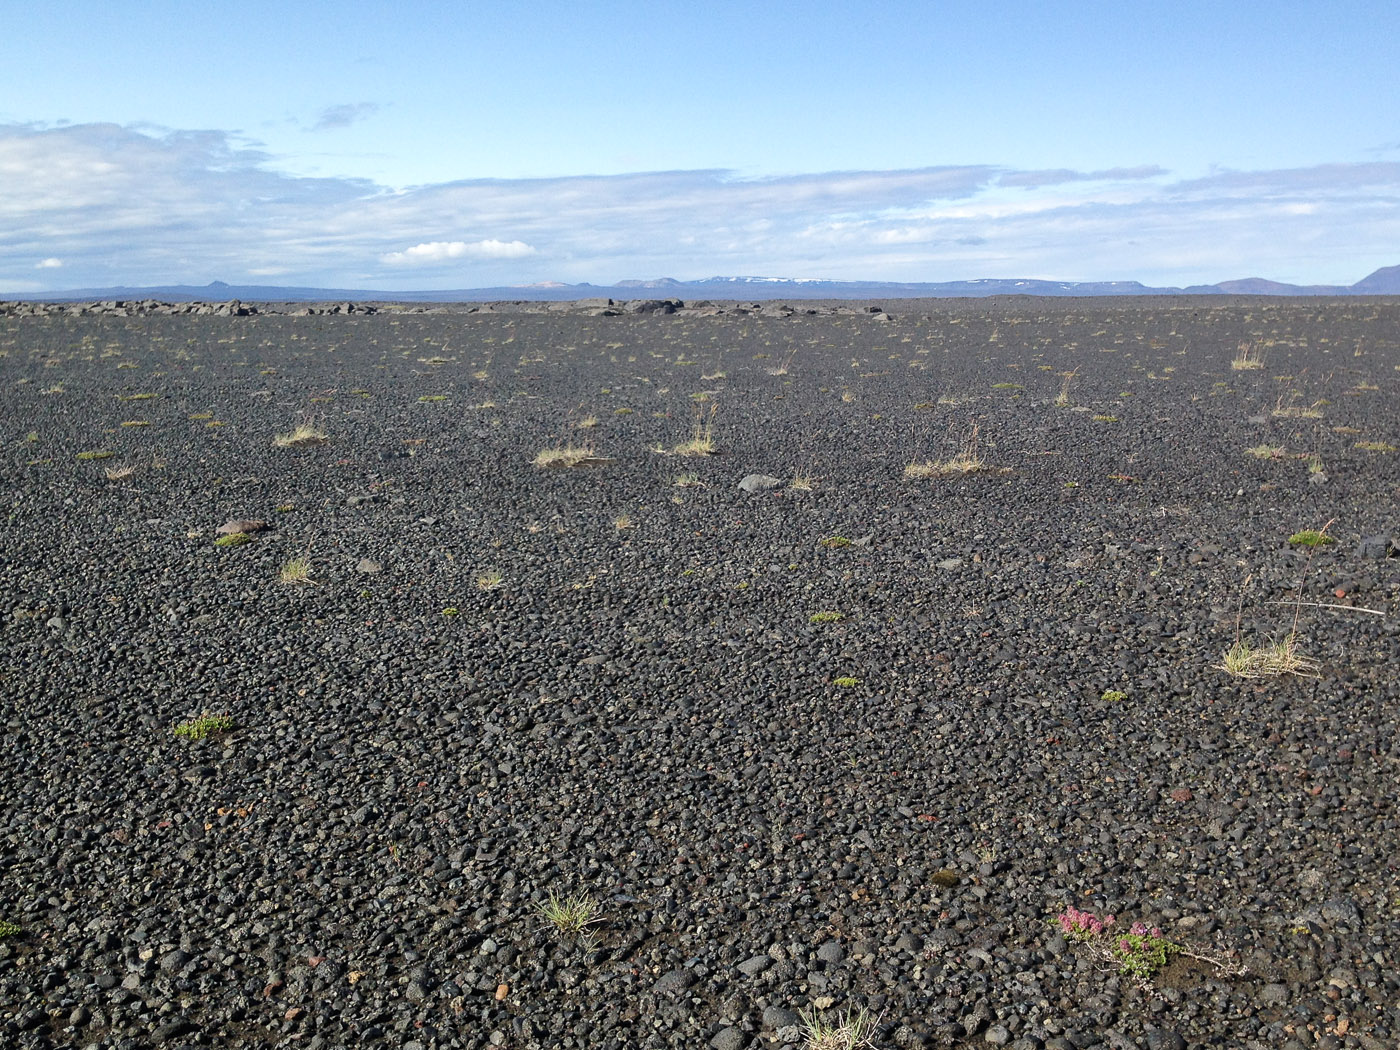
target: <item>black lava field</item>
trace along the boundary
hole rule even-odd
[[[651,302],[463,305],[0,304],[0,464],[8,502],[0,552],[0,1027],[4,1047],[611,1050],[828,1050],[1005,1046],[1017,1050],[1396,1048],[1400,1020],[1400,299],[1168,298],[767,304]]]

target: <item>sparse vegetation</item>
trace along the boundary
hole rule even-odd
[[[17,936],[23,932],[22,928],[17,924],[4,920],[0,920],[0,939],[3,939]]]
[[[826,1022],[814,1011],[801,1011],[805,1042],[803,1050],[873,1050],[875,1033],[878,1026],[877,1020],[864,1006],[857,1010],[847,1009],[836,1022]]]
[[[214,734],[230,730],[235,724],[233,718],[227,715],[214,715],[205,713],[185,721],[175,727],[174,735],[192,741],[200,741]]]
[[[840,676],[833,679],[833,684],[842,688],[851,688],[859,684],[859,679],[852,676]]]
[[[479,590],[491,590],[496,589],[502,586],[504,579],[503,575],[499,571],[493,570],[487,570],[476,577],[476,585]]]
[[[1267,459],[1281,459],[1286,455],[1284,446],[1276,446],[1264,444],[1249,447],[1244,450],[1246,454],[1256,458]]]
[[[284,584],[293,585],[307,585],[314,584],[311,574],[311,563],[309,557],[299,556],[290,559],[283,564],[279,572],[279,581]]]
[[[1233,677],[1248,679],[1286,675],[1305,677],[1316,677],[1317,664],[1300,654],[1295,632],[1291,632],[1286,636],[1257,647],[1242,639],[1238,639],[1224,654],[1221,668]]]
[[[77,453],[75,458],[79,461],[92,461],[108,459],[113,457],[115,453],[109,450],[95,450]]]
[[[828,549],[841,549],[850,546],[851,542],[847,537],[836,535],[832,535],[818,540],[818,546]]]
[[[961,452],[949,459],[936,461],[932,460],[912,463],[904,468],[904,478],[920,478],[950,476],[976,472],[985,469],[985,464],[979,453],[979,425],[974,424],[971,429]]]
[[[844,619],[845,615],[838,611],[827,610],[818,612],[811,615],[809,619],[812,624],[825,624],[838,622]]]
[[[1060,390],[1054,402],[1057,407],[1067,407],[1070,403],[1069,391],[1072,380],[1077,376],[1077,369],[1062,374],[1062,382]]]
[[[1128,698],[1128,694],[1123,691],[1115,689],[1106,689],[1101,696],[1102,701],[1109,703],[1120,703],[1124,701]]]
[[[718,407],[712,403],[708,414],[698,406],[690,438],[675,446],[672,450],[673,454],[688,456],[707,456],[713,454],[715,447],[713,435],[714,418]]]
[[[133,476],[136,472],[135,468],[128,465],[117,467],[109,467],[105,469],[105,475],[109,481],[118,482],[128,479]]]
[[[601,907],[594,897],[582,893],[563,896],[551,890],[547,899],[536,905],[536,911],[548,925],[564,935],[577,935],[590,926],[602,921]]]
[[[214,546],[221,548],[229,548],[243,545],[252,542],[253,537],[250,534],[242,532],[236,532],[225,535],[219,537],[214,540]]]
[[[301,424],[288,433],[276,435],[273,440],[273,446],[280,448],[300,448],[317,446],[327,442],[328,436],[325,431],[309,424]]]
[[[697,473],[687,472],[677,476],[674,482],[675,486],[680,488],[701,487],[702,483]]]
[[[1317,547],[1329,545],[1335,542],[1334,538],[1326,535],[1324,531],[1310,530],[1302,530],[1289,536],[1288,540],[1289,544],[1311,547]]]
[[[1261,350],[1251,342],[1243,341],[1238,344],[1237,355],[1231,360],[1231,368],[1236,371],[1253,370],[1262,368],[1264,363]]]
[[[1392,452],[1397,451],[1397,446],[1381,441],[1368,441],[1359,441],[1354,444],[1354,447],[1361,450],[1377,452]]]

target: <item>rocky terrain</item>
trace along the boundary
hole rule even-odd
[[[671,300],[442,308],[388,304],[22,304],[0,307],[0,461],[9,503],[0,552],[0,1026],[7,1048],[326,1047],[795,1050],[853,1034],[872,1047],[1391,1049],[1400,1037],[1400,608],[1400,299],[1214,299],[692,304]],[[1226,651],[1276,641],[1298,674],[1227,674]],[[1160,960],[1128,954],[1118,933],[1083,941],[1068,909],[1144,930]]]

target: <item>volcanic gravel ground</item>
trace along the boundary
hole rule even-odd
[[[901,302],[878,314],[834,305],[600,316],[555,307],[323,316],[0,315],[3,447],[0,917],[21,931],[0,941],[0,1028],[11,1047],[797,1048],[803,1010],[836,1022],[862,1006],[879,1019],[875,1047],[1394,1047],[1400,1030],[1400,824],[1397,819],[1400,558],[1384,556],[1400,521],[1400,302],[1388,299]],[[1178,954],[1144,987],[1061,935],[1053,920],[1068,906],[1158,926],[1173,943],[1221,952],[1243,975]],[[1317,677],[1230,678],[1219,666],[1227,647],[1294,633]],[[602,920],[569,936],[538,913],[550,894],[592,896]],[[904,467],[971,448],[986,469],[958,476],[905,477]],[[609,462],[575,469],[536,469],[536,453],[573,442]],[[193,743],[173,730],[200,713],[230,715],[234,728]],[[264,519],[272,528],[239,547],[213,545],[228,519]],[[319,447],[276,448],[272,437],[309,421],[329,435]],[[697,427],[713,427],[714,456],[671,454]],[[280,567],[305,555],[314,584],[279,583]],[[1325,526],[1335,543],[1312,550],[1288,537]],[[739,480],[769,474],[782,485],[746,495]],[[1242,342],[1264,367],[1232,370]]]

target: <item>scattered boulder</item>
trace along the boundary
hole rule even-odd
[[[255,519],[233,519],[218,527],[215,532],[220,535],[245,534],[252,534],[267,530],[271,527],[266,521]]]
[[[782,485],[781,480],[765,474],[751,474],[744,477],[737,485],[740,490],[751,494],[776,488]]]
[[[1400,556],[1400,547],[1391,536],[1383,533],[1361,538],[1354,555],[1359,558],[1377,560]]]

